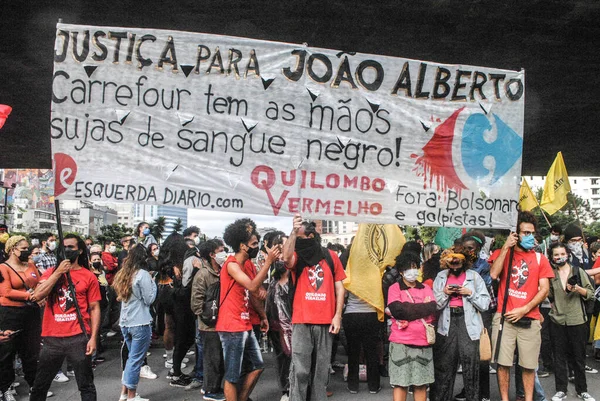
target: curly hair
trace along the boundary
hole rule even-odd
[[[5,252],[8,254],[16,245],[22,241],[27,241],[26,237],[20,235],[16,235],[11,237],[6,241],[5,248]]]
[[[450,248],[443,251],[440,258],[440,268],[445,269],[449,268],[449,266],[453,259],[459,259],[463,261],[463,267],[468,270],[471,266],[473,261],[472,258],[472,254],[466,249],[459,245]]]
[[[420,264],[420,256],[416,253],[408,251],[410,252],[403,252],[396,258],[394,267],[400,272],[413,268],[419,268]]]
[[[236,253],[240,251],[240,245],[248,242],[253,236],[260,237],[256,230],[256,224],[251,219],[245,218],[237,220],[226,227],[223,236],[224,242],[231,246],[234,252]]]
[[[132,286],[134,277],[138,270],[143,269],[147,269],[148,265],[146,259],[146,248],[141,244],[137,244],[129,252],[126,258],[124,259],[122,267],[115,276],[113,283],[113,287],[117,295],[117,301],[128,301],[132,294],[133,290]]]
[[[537,231],[537,220],[534,214],[530,212],[526,211],[521,211],[523,212],[519,212],[518,216],[517,225],[517,233],[521,232],[520,231],[520,227],[522,223],[528,223],[533,225],[534,227],[534,231],[538,232]]]

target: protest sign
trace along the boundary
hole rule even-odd
[[[306,217],[367,222],[443,226],[509,227],[516,218],[521,168],[524,104],[524,72],[438,63],[315,48],[302,45],[196,33],[147,29],[85,26],[58,24],[55,44],[51,126],[56,195],[60,199],[71,199],[158,204],[230,212],[284,216],[299,213]]]

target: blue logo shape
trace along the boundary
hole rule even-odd
[[[511,128],[495,114],[493,114],[496,126],[497,136],[496,140],[491,143],[487,142],[484,137],[485,132],[492,129],[492,125],[486,116],[480,112],[469,116],[465,124],[462,136],[461,150],[462,160],[466,173],[473,179],[485,178],[491,171],[484,166],[484,159],[489,156],[493,157],[495,161],[495,165],[492,179],[490,184],[494,184],[511,169],[514,164],[521,157],[523,142],[522,138]]]

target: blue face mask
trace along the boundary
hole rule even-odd
[[[532,249],[535,245],[535,240],[534,235],[530,234],[525,236],[520,240],[520,245],[523,249],[528,250]]]
[[[144,229],[142,233],[143,233],[144,236],[146,236],[150,234],[150,230],[151,229],[147,228],[145,229]]]

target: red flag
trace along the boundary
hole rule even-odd
[[[0,104],[0,128],[2,128],[5,122],[12,110],[12,107],[11,107],[7,105]]]

